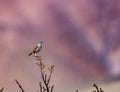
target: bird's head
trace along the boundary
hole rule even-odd
[[[43,43],[43,41],[40,41],[38,44],[42,45]]]
[[[43,42],[41,40],[37,45],[37,46],[41,46]]]

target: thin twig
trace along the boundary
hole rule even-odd
[[[99,92],[99,89],[97,85],[95,84],[93,84],[93,87],[95,87],[97,91],[98,92]]]
[[[1,88],[0,92],[3,92],[4,88],[3,86],[2,89]]]
[[[53,92],[54,85],[52,85],[50,92]]]
[[[49,85],[50,79],[51,79],[52,71],[50,71],[49,77],[47,81],[47,85]]]
[[[42,92],[43,88],[42,90],[42,86],[41,82],[39,82],[40,92]]]
[[[24,90],[20,84],[17,80],[15,80],[17,84],[22,92],[26,92]]]
[[[51,65],[51,67],[49,69],[49,74],[46,74],[45,70],[44,72],[45,65],[42,61],[42,57],[40,56],[36,57],[35,57],[37,61],[38,61],[40,62],[36,63],[38,65],[40,69],[41,76],[43,84],[42,86],[41,81],[39,84],[40,88],[40,92],[52,92],[54,87],[54,85],[50,86],[49,85],[52,73],[54,69],[53,70],[54,66],[55,65]]]
[[[93,87],[95,87],[97,89],[92,92],[103,92],[105,91],[101,89],[103,88],[99,88],[94,82]]]
[[[54,69],[55,65],[51,65],[50,69],[49,67],[49,73],[50,71],[49,77],[47,83],[48,86],[51,78],[52,73]]]

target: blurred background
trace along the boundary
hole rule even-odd
[[[91,91],[93,90],[87,87],[91,87],[94,82],[101,84],[106,91],[112,92],[112,90],[119,92],[118,85],[120,85],[119,81],[120,77],[120,0],[0,0],[0,87],[5,87],[5,92],[13,92],[20,91],[14,80],[16,79],[20,81],[26,91],[36,91],[39,89],[38,82],[40,78],[39,68],[35,64],[36,62],[33,56],[27,57],[30,52],[39,41],[43,41],[43,48],[39,55],[41,55],[47,67],[52,64],[56,65],[53,75],[52,83],[55,84],[55,91],[60,92],[62,91],[67,92],[75,92],[75,89],[86,90],[85,92]],[[90,90],[87,91],[86,88]]]

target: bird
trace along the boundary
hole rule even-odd
[[[37,52],[38,54],[41,50],[43,46],[42,43],[44,42],[40,41],[35,47],[32,51],[32,52],[29,53],[28,56],[32,56],[30,55],[34,54],[34,56],[37,56]]]

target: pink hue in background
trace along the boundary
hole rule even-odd
[[[43,56],[44,60],[47,65],[54,64],[56,65],[55,70],[53,74],[53,82],[56,86],[55,87],[55,91],[63,91],[69,89],[75,89],[81,86],[85,83],[88,83],[96,81],[101,81],[106,79],[110,79],[114,78],[119,77],[120,73],[120,62],[119,64],[120,57],[119,38],[120,40],[119,21],[120,21],[119,14],[120,3],[119,0],[113,1],[115,0],[69,0],[71,1],[65,0],[32,0],[1,0],[0,3],[0,53],[0,87],[3,86],[5,87],[7,91],[15,92],[18,90],[14,80],[17,79],[23,84],[24,88],[28,91],[37,91],[38,87],[38,82],[40,78],[39,69],[36,67],[34,58],[27,56],[30,51],[35,45],[35,44],[41,40],[44,42],[44,46],[40,54]]]

